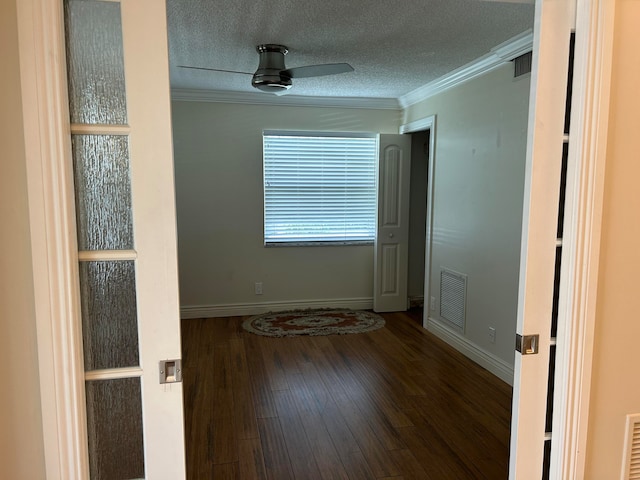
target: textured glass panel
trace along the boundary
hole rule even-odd
[[[546,440],[544,443],[544,450],[543,465],[542,480],[550,480],[550,469],[551,447],[551,440]]]
[[[112,2],[66,0],[65,5],[65,20],[69,94],[71,122],[85,124],[127,124],[120,4]]]
[[[553,411],[554,389],[555,379],[556,357],[556,345],[550,345],[549,372],[548,379],[547,402],[546,413],[545,432],[552,432],[553,418]]]
[[[568,164],[568,142],[563,143],[563,150],[560,182],[559,201],[557,232],[557,238],[561,239],[563,236],[564,214],[565,208],[566,188]]]
[[[562,257],[562,247],[558,246],[556,249],[555,266],[554,283],[551,326],[551,336],[552,338],[557,336],[558,325],[559,305],[559,295],[561,275]]]
[[[80,262],[80,278],[83,330],[84,358],[86,371],[101,369],[137,366],[139,364],[134,261],[107,261],[103,262]]]
[[[86,381],[87,418],[90,472],[90,479],[95,480],[113,480],[136,479],[144,477],[144,449],[142,423],[141,390],[139,377],[111,380]]]
[[[133,237],[128,138],[123,136],[73,135],[72,140],[76,196],[76,209],[78,232],[78,244],[80,250],[113,250],[133,248]]]

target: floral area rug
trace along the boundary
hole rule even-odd
[[[372,312],[343,309],[337,310],[303,310],[269,313],[254,316],[247,319],[243,322],[243,327],[246,331],[263,336],[278,337],[306,335],[314,336],[321,335],[347,334],[368,332],[383,327],[385,322],[382,317]]]

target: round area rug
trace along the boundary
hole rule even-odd
[[[372,312],[347,310],[300,310],[294,311],[268,313],[254,316],[247,319],[243,322],[243,327],[246,331],[263,336],[278,337],[305,335],[315,336],[320,335],[345,334],[366,332],[378,329],[384,326],[385,322],[382,317]]]

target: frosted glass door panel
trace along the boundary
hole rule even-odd
[[[137,317],[136,308],[135,269],[133,261],[94,261],[80,263],[80,273],[85,371],[114,368],[139,366]]]
[[[66,35],[69,95],[71,122],[81,124],[118,124],[123,125],[127,123],[121,18],[120,5],[114,2],[106,2],[79,0],[66,0],[65,5],[65,25]]]
[[[141,391],[139,377],[112,380],[98,380],[86,382],[87,416],[87,423],[90,460],[90,480],[112,480],[139,479],[145,476],[142,420]]]
[[[158,360],[180,358],[180,341],[175,222],[172,149],[165,0],[61,0],[64,6],[70,122],[78,251],[82,335],[87,407],[86,415],[88,439],[81,457],[88,458],[91,479],[127,480],[139,478],[185,480],[184,433],[181,383],[159,384]],[[79,479],[86,468],[78,463],[80,473],[71,476]]]
[[[110,250],[133,249],[133,237],[129,151],[128,146],[128,138],[124,136],[104,135],[73,135],[72,142],[76,196],[76,212],[78,228],[78,250]]]

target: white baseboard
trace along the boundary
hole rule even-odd
[[[185,306],[181,307],[180,311],[182,319],[221,317],[255,315],[268,312],[315,308],[347,308],[357,310],[369,310],[373,308],[373,298],[342,298],[340,299],[329,299],[238,304],[205,305]],[[513,386],[513,367],[491,353],[484,350],[464,337],[459,333],[448,328],[436,319],[428,318],[426,328],[431,332],[486,369],[507,383]]]
[[[513,379],[514,371],[513,367],[503,360],[491,353],[486,351],[467,339],[459,333],[450,329],[437,320],[430,317],[427,320],[426,329],[453,347],[472,360],[510,385],[513,385]]]
[[[316,308],[345,308],[357,310],[369,310],[373,308],[373,298],[341,298],[339,299],[328,299],[253,303],[209,305],[182,306],[180,310],[182,320],[186,319],[235,316],[256,315],[262,313],[269,312]]]

